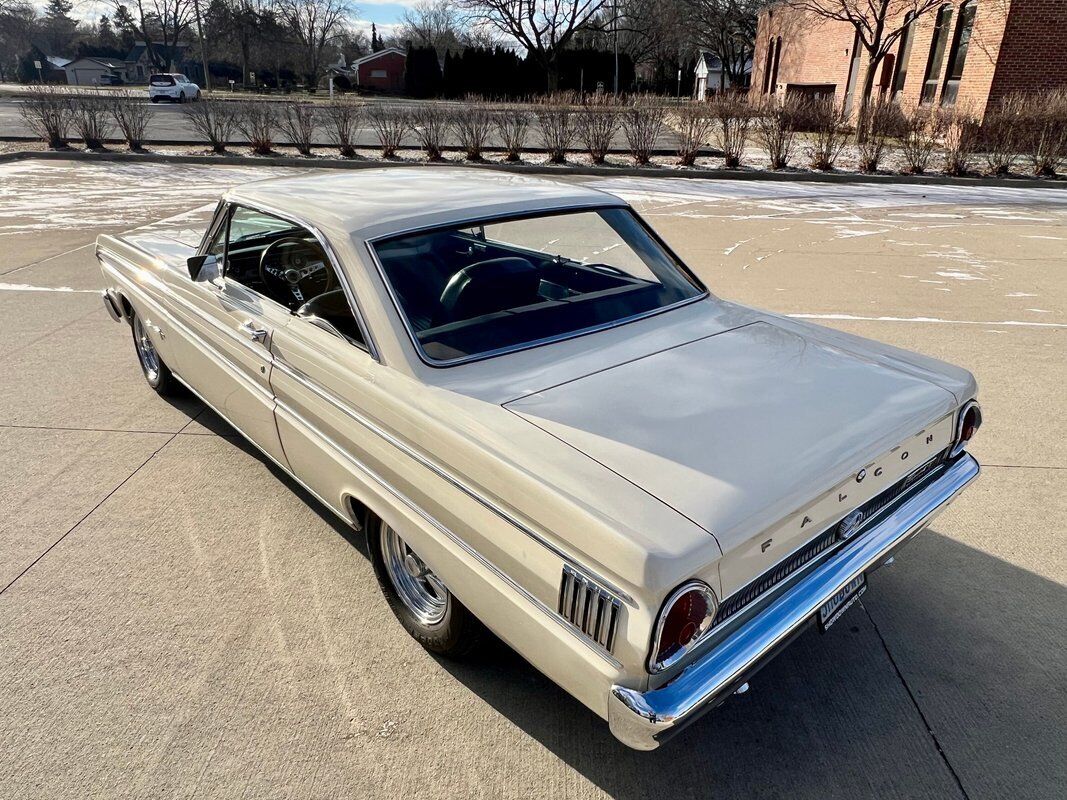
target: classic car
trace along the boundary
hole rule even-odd
[[[431,652],[458,657],[485,641],[486,628],[609,723],[612,733],[633,748],[650,749],[738,691],[789,640],[812,625],[824,631],[865,591],[868,575],[935,517],[980,471],[965,447],[981,423],[974,378],[967,370],[879,343],[717,298],[622,199],[590,188],[484,170],[422,167],[280,177],[235,188],[219,201],[197,245],[153,228],[98,239],[106,309],[131,327],[137,357],[149,386],[161,393],[189,389],[346,523],[364,532],[380,586],[402,626]]]

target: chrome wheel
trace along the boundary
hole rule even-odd
[[[428,626],[438,625],[445,619],[451,595],[441,581],[426,565],[418,555],[389,527],[383,524],[380,540],[380,546],[385,568],[391,582],[402,602],[421,624]]]
[[[140,317],[134,317],[134,336],[138,357],[145,375],[149,382],[153,383],[159,378],[160,370],[160,361],[154,346],[145,329]]]

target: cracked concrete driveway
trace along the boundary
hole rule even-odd
[[[501,645],[465,665],[437,661],[404,635],[380,596],[362,542],[194,400],[169,405],[144,386],[126,329],[110,322],[94,290],[101,284],[90,246],[96,235],[182,214],[214,199],[223,188],[275,170],[30,162],[0,167],[0,797],[548,797],[985,798],[1062,796],[1067,780],[1067,345],[1067,191],[653,180],[591,181],[632,200],[718,294],[949,359],[976,372],[987,421],[973,449],[985,467],[981,480],[872,581],[871,591],[826,637],[808,632],[726,705],[659,751],[642,755],[617,744],[600,721]]]

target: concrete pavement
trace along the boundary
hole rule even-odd
[[[0,166],[0,706],[0,796],[7,798],[113,797],[578,797],[1046,798],[1063,792],[1067,748],[1067,459],[1065,410],[1067,309],[1067,200],[1038,191],[839,187],[666,180],[593,181],[632,200],[718,295],[828,324],[961,363],[977,373],[986,420],[973,449],[984,465],[983,478],[887,569],[873,576],[869,593],[826,637],[809,632],[756,677],[751,688],[656,753],[636,754],[613,741],[604,724],[501,645],[465,665],[434,660],[403,633],[380,596],[360,536],[348,531],[195,401],[166,404],[143,385],[126,328],[111,323],[93,290],[100,282],[89,244],[97,234],[173,216],[211,201],[226,185],[267,175],[267,169],[26,163]]]

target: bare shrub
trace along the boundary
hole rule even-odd
[[[977,146],[979,126],[976,116],[965,106],[956,106],[951,108],[942,109],[940,125],[943,131],[944,163],[944,170],[946,174],[954,176],[965,176],[971,169],[973,156]]]
[[[447,136],[452,124],[452,114],[443,106],[437,103],[427,102],[418,106],[411,112],[410,119],[411,129],[430,161],[440,161]]]
[[[622,126],[631,155],[637,165],[649,164],[653,152],[664,129],[666,115],[663,106],[649,100],[637,100],[622,114]]]
[[[718,124],[716,131],[716,142],[724,157],[724,166],[731,169],[740,167],[752,123],[753,115],[751,107],[742,94],[731,92],[718,95],[712,100],[711,107]]]
[[[394,157],[411,125],[410,114],[403,108],[398,106],[376,105],[370,110],[369,121],[378,139],[382,156],[388,158]]]
[[[799,103],[795,98],[787,97],[780,101],[772,97],[759,108],[756,119],[757,139],[766,152],[773,170],[779,170],[787,167],[795,151],[799,111]]]
[[[887,100],[870,102],[861,118],[862,130],[858,132],[859,169],[867,174],[877,172],[890,139],[899,136],[903,130],[904,122],[899,105]]]
[[[995,176],[1009,175],[1023,146],[1023,134],[1027,112],[1028,100],[1024,95],[1011,95],[987,110],[980,132],[980,145],[990,172]]]
[[[943,133],[943,118],[934,108],[921,105],[904,114],[904,122],[900,137],[901,152],[905,161],[906,171],[912,174],[923,174]]]
[[[74,111],[70,96],[55,86],[41,85],[31,90],[26,98],[19,106],[20,115],[30,129],[44,140],[50,148],[57,149],[66,147],[68,134]]]
[[[852,131],[848,124],[848,118],[843,107],[832,97],[813,99],[805,104],[804,113],[807,128],[810,132],[810,144],[805,148],[809,159],[809,167],[825,172],[832,170]]]
[[[506,160],[512,162],[519,161],[527,140],[531,124],[531,115],[528,109],[519,105],[508,105],[498,110],[494,119],[496,130],[504,146]]]
[[[339,148],[340,156],[347,158],[356,156],[355,141],[363,115],[363,106],[355,101],[343,97],[340,101],[325,106],[323,110],[328,136]]]
[[[214,99],[208,99],[183,106],[186,119],[199,137],[210,144],[214,153],[223,155],[236,128],[236,117],[240,104]]]
[[[619,128],[619,115],[617,106],[609,99],[595,101],[583,106],[576,115],[575,126],[577,137],[589,155],[593,164],[603,164],[610,150],[613,138]]]
[[[567,150],[571,147],[574,135],[573,124],[573,113],[569,98],[562,95],[552,95],[541,101],[536,107],[535,112],[539,125],[542,144],[548,154],[549,163],[561,164],[565,162]]]
[[[236,106],[234,124],[237,130],[247,139],[253,153],[259,155],[268,155],[272,153],[273,142],[273,135],[278,126],[278,104],[268,101],[241,101]]]
[[[713,126],[713,118],[707,105],[702,103],[687,103],[679,108],[675,115],[675,126],[679,141],[677,150],[680,166],[693,166],[701,148],[708,142]]]
[[[474,162],[483,160],[483,152],[488,140],[493,124],[492,116],[488,106],[476,98],[468,97],[467,102],[455,111],[455,130],[461,147],[464,151],[467,159]]]
[[[1034,175],[1055,176],[1063,159],[1067,157],[1067,92],[1059,91],[1038,98],[1032,96],[1023,102],[1021,148],[1023,154]]]
[[[278,120],[278,128],[290,143],[295,146],[299,154],[306,156],[311,156],[314,134],[316,113],[312,103],[288,102],[282,105],[281,115]]]
[[[73,98],[73,119],[76,130],[83,141],[87,149],[94,150],[104,149],[105,141],[111,133],[113,126],[112,118],[109,112],[107,98],[101,94],[93,92]]]
[[[151,115],[151,111],[140,94],[129,90],[113,91],[108,98],[107,108],[112,120],[121,133],[130,151],[137,151],[143,149],[147,126]]]

